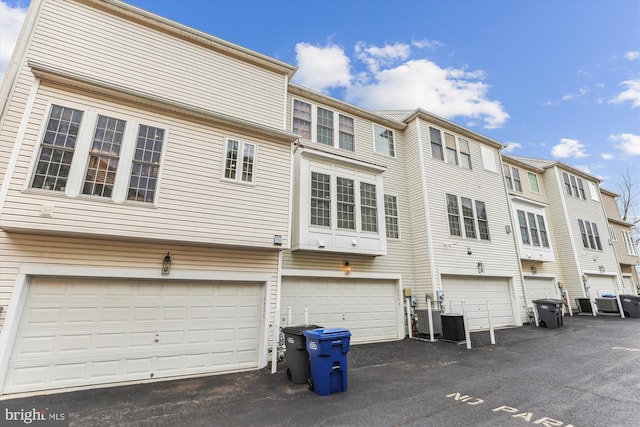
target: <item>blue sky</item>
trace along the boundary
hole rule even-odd
[[[130,4],[299,67],[293,81],[368,109],[412,109],[421,107],[508,145],[507,154],[560,160],[602,179],[604,188],[617,192],[622,170],[628,170],[635,182],[640,182],[640,0],[496,0],[492,1],[326,0],[322,2],[231,0],[213,1],[129,0]],[[5,68],[12,39],[28,1],[0,1],[0,74]]]

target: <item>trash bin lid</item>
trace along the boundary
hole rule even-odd
[[[533,300],[533,303],[540,304],[563,304],[563,300],[559,299],[553,299],[549,298],[547,299],[541,299]]]
[[[330,340],[334,339],[350,337],[351,333],[348,329],[344,328],[317,328],[319,329],[307,330],[303,332],[306,337],[310,337],[321,340]]]
[[[602,294],[602,297],[605,298],[615,298],[615,295],[613,294]]]
[[[303,331],[322,328],[321,326],[310,324],[302,324],[304,325],[299,325],[286,327],[282,328],[282,331],[287,334],[303,336]]]

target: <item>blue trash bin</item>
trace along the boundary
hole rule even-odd
[[[347,391],[348,378],[347,371],[347,354],[350,348],[350,340],[351,332],[344,328],[320,328],[322,329],[307,330],[303,331],[307,342],[307,350],[309,354],[311,376],[308,383],[310,389],[321,395],[328,395],[337,392],[343,392]]]

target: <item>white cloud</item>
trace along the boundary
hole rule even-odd
[[[579,142],[578,140],[566,138],[561,138],[560,143],[552,147],[551,153],[553,157],[558,158],[582,158],[588,156],[584,149],[584,145]]]
[[[564,95],[561,99],[562,101],[566,101],[572,99],[583,96],[589,92],[591,90],[587,87],[581,87],[577,93],[570,93],[566,95]]]
[[[627,101],[631,101],[632,107],[640,107],[640,78],[635,80],[631,80],[623,81],[620,85],[628,88],[619,94],[609,102],[613,103],[622,103]]]
[[[420,107],[446,118],[451,118],[459,116],[475,119],[483,119],[485,128],[496,128],[504,124],[509,117],[500,102],[487,99],[488,85],[474,80],[483,73],[477,72],[468,72],[462,69],[445,69],[426,59],[409,60],[395,67],[368,74],[366,79],[361,79],[346,91],[347,100],[370,109],[404,109]]]
[[[506,146],[502,151],[506,153],[510,153],[518,149],[522,148],[522,146],[520,143],[512,142],[505,142]]]
[[[636,155],[640,156],[640,135],[636,135],[628,133],[609,135],[609,140],[612,142],[616,142],[618,143],[615,147],[623,151],[627,155]]]
[[[25,17],[27,9],[17,6],[14,7],[3,1],[0,1],[0,82],[4,75],[8,66],[18,35]]]
[[[634,60],[640,58],[640,51],[630,51],[625,54],[625,58],[629,60]]]
[[[427,47],[426,41],[409,44],[399,43],[374,46],[360,42],[355,45],[353,59],[349,58],[342,47],[330,43],[324,47],[301,43],[296,45],[298,71],[293,81],[320,91],[343,87],[346,100],[367,109],[378,110],[421,108],[446,118],[463,117],[467,119],[482,122],[485,128],[496,128],[504,124],[509,116],[500,102],[488,98],[489,85],[482,81],[486,76],[483,70],[468,70],[466,66],[459,68],[443,68],[426,59],[412,59],[411,48],[418,45]],[[356,59],[361,65],[357,71],[352,65]]]
[[[418,48],[425,48],[429,49],[433,51],[440,47],[444,46],[444,44],[436,40],[432,40],[424,39],[422,40],[412,41],[412,46],[414,46]]]
[[[610,153],[602,153],[601,156],[602,159],[605,160],[612,160],[614,157],[614,155]]]
[[[323,91],[330,88],[349,86],[351,77],[350,70],[350,61],[344,52],[343,48],[334,44],[330,44],[324,47],[315,46],[305,43],[299,43],[295,46],[297,63],[299,68],[294,78],[297,83],[319,91]]]

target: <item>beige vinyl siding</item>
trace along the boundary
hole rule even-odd
[[[410,203],[410,215],[412,238],[413,257],[415,277],[414,291],[418,296],[418,308],[426,307],[425,293],[435,294],[432,279],[432,268],[429,256],[427,217],[423,189],[422,171],[420,165],[419,141],[417,123],[420,121],[414,120],[408,126],[405,132],[406,166],[406,182]]]
[[[421,132],[426,176],[427,196],[429,205],[435,268],[454,271],[458,274],[478,275],[478,262],[483,262],[485,272],[481,274],[488,277],[499,272],[512,274],[514,288],[521,314],[525,317],[523,289],[520,271],[520,262],[515,249],[513,233],[507,233],[504,226],[511,225],[510,208],[504,188],[502,172],[495,173],[484,169],[482,163],[481,142],[465,137],[469,141],[472,169],[467,169],[432,158],[428,122],[421,120]],[[450,236],[449,231],[446,198],[447,193],[485,203],[491,241],[480,240]],[[500,164],[498,149],[488,147],[493,151],[496,165]],[[439,126],[432,126],[451,133],[456,134]],[[466,254],[469,248],[473,254]]]
[[[214,248],[179,245],[164,243],[125,242],[113,240],[106,240],[9,233],[0,230],[0,266],[0,305],[3,309],[0,315],[1,324],[8,314],[7,308],[20,266],[30,263],[85,267],[106,267],[116,269],[149,269],[153,271],[160,271],[162,260],[168,250],[172,258],[171,272],[188,270],[192,271],[256,273],[266,274],[271,277],[270,312],[275,308],[277,285],[277,252],[246,249]]]
[[[280,74],[207,48],[194,35],[192,43],[160,31],[105,12],[86,4],[56,0],[46,0],[43,5],[42,12],[33,36],[29,53],[29,60],[51,65],[109,83],[116,84],[161,97],[278,128],[282,126],[282,106],[285,81],[284,72]]]
[[[400,233],[400,239],[387,239],[387,255],[375,257],[346,254],[329,254],[316,251],[303,252],[299,251],[284,253],[283,269],[297,269],[341,271],[344,261],[348,259],[354,272],[402,274],[402,287],[412,287],[414,282],[411,237],[409,196],[406,189],[405,150],[403,131],[394,129],[395,158],[374,153],[373,142],[373,121],[325,104],[316,99],[311,99],[298,96],[288,96],[287,129],[291,129],[291,110],[294,98],[310,103],[315,107],[318,106],[354,118],[355,152],[347,151],[308,141],[303,141],[304,144],[315,149],[386,167],[382,174],[384,182],[384,193],[397,196]],[[294,200],[293,221],[297,219],[298,212],[296,207],[301,203],[309,202]],[[297,174],[294,180],[294,187],[298,181]],[[398,122],[398,127],[404,126]]]
[[[550,205],[558,208],[549,210],[549,218],[550,225],[553,229],[554,241],[557,249],[556,254],[558,256],[557,260],[561,267],[562,273],[562,278],[571,298],[580,297],[584,296],[584,292],[579,269],[576,263],[575,255],[579,247],[574,246],[570,231],[571,224],[567,224],[567,219],[572,220],[572,216],[566,215],[565,206],[563,202],[564,194],[564,187],[562,182],[557,180],[556,173],[556,168],[551,168],[543,174],[547,197]],[[567,212],[570,207],[566,206]]]
[[[522,197],[542,203],[547,203],[546,198],[542,174],[538,171],[526,168],[522,163],[513,161],[507,156],[502,156],[503,164],[519,169],[522,188],[522,192],[518,192],[513,190],[508,190],[510,194],[520,197]],[[531,191],[529,183],[528,172],[535,174],[537,176],[540,192],[538,193]]]
[[[290,148],[288,144],[261,139],[234,129],[216,128],[205,123],[188,121],[82,94],[64,91],[54,86],[42,85],[32,113],[4,210],[0,219],[3,226],[8,228],[81,233],[133,239],[155,239],[225,245],[273,247],[273,236],[280,233],[286,241],[288,232],[289,168]],[[58,192],[28,189],[41,138],[41,130],[48,114],[49,103],[94,111],[160,127],[166,130],[160,176],[157,188],[157,206],[147,203],[129,203],[115,204],[110,199],[91,196],[66,197]],[[221,180],[226,137],[242,139],[257,144],[255,186]],[[53,218],[40,217],[42,205],[54,206]]]

